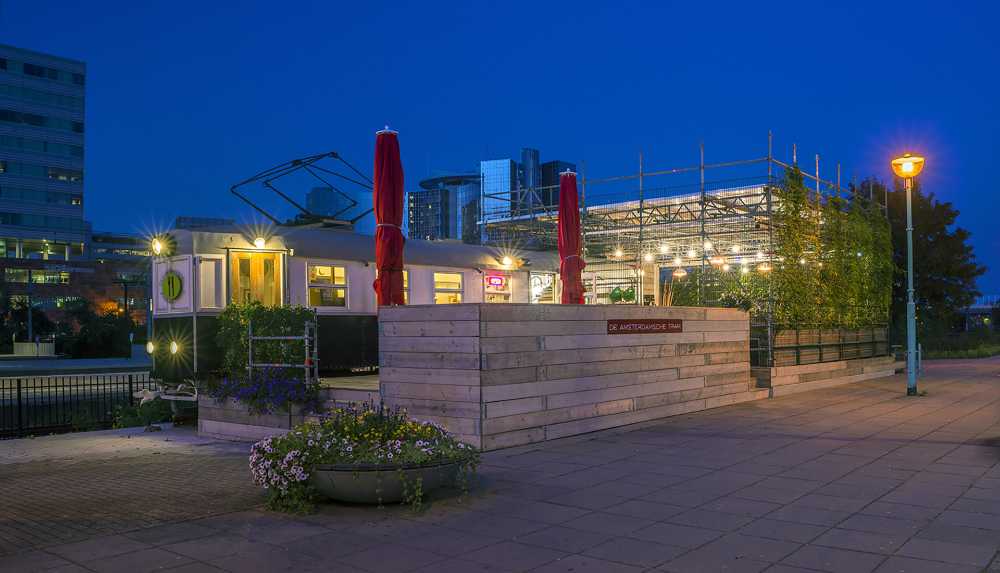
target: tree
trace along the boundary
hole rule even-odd
[[[975,282],[987,269],[977,263],[968,231],[955,225],[959,213],[950,202],[938,202],[933,193],[923,193],[918,180],[914,180],[912,193],[914,260],[914,284],[917,307],[918,332],[922,335],[943,333],[951,329],[960,317],[960,311],[971,304],[979,294]],[[906,293],[906,194],[900,181],[896,180],[893,191],[888,193],[888,214],[890,219],[895,270],[892,293],[892,319],[894,339],[901,340],[905,337]],[[875,192],[884,192],[884,188]]]

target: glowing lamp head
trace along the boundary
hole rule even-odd
[[[648,263],[653,261],[654,257],[651,253],[646,253],[643,258],[644,261]]]
[[[713,249],[713,244],[709,241],[705,241],[703,245],[704,249],[707,251],[709,251]]]
[[[260,249],[264,249],[264,248],[266,244],[266,239],[263,237],[258,236],[254,239],[253,243],[255,248]]]
[[[158,238],[153,238],[151,242],[151,248],[154,254],[158,256],[163,252],[163,245],[162,241]]]
[[[620,249],[615,249],[614,253],[614,257],[617,258],[621,258],[623,255],[623,251],[619,248]]]
[[[675,278],[680,279],[684,277],[688,274],[686,270],[682,268],[678,268],[672,271],[672,276]]]
[[[153,342],[152,341],[148,341],[145,346],[146,353],[152,355],[155,350],[155,346]]]
[[[737,244],[733,244],[730,249],[732,253],[740,253],[741,249],[741,245]]]
[[[920,156],[916,156],[906,152],[903,156],[893,159],[891,165],[894,172],[898,177],[906,179],[916,177],[923,169],[925,162],[925,158]]]
[[[695,258],[696,254],[695,250],[693,249],[689,249],[687,252],[687,257],[690,258]]]
[[[171,341],[169,347],[170,352],[173,356],[177,354],[179,350],[179,346],[177,342],[175,341]]]
[[[741,274],[748,274],[750,271],[749,267],[745,265],[741,267]]]
[[[664,244],[659,245],[659,252],[663,254],[666,254],[669,250],[669,249],[668,245],[664,243]]]
[[[673,261],[674,265],[680,266],[682,263],[682,261],[680,257],[675,257]]]
[[[727,273],[730,269],[731,268],[729,264],[728,263],[724,263],[722,266],[722,270]]]
[[[502,265],[506,267],[510,267],[513,263],[513,259],[509,256],[504,256],[502,259]]]

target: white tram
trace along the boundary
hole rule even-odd
[[[220,355],[215,346],[216,318],[229,303],[257,301],[267,305],[300,305],[315,309],[318,318],[320,369],[329,372],[377,367],[377,306],[372,284],[375,278],[374,238],[345,228],[309,226],[277,227],[258,236],[236,226],[170,230],[153,265],[153,296],[154,338],[161,347],[176,341],[187,357],[185,370],[208,372],[217,367]],[[560,299],[559,256],[552,252],[510,250],[445,241],[407,240],[404,252],[404,294],[407,304],[418,305],[469,302],[508,303],[556,303]]]

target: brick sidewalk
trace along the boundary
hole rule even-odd
[[[0,506],[0,536],[16,533],[18,553],[0,558],[0,571],[293,571],[534,571],[545,572],[720,571],[971,572],[1000,570],[1000,360],[929,363],[922,385],[928,397],[904,398],[905,383],[900,377],[711,410],[621,430],[486,454],[481,472],[483,482],[465,503],[446,496],[418,515],[403,509],[324,505],[315,516],[295,518],[253,509],[262,498],[248,483],[245,458],[227,449],[203,455],[197,448],[71,464],[44,459],[0,466],[0,480],[11,503]]]

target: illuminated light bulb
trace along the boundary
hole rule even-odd
[[[652,262],[654,258],[652,254],[650,253],[646,253],[643,258],[644,261],[648,263],[648,262]]]
[[[675,265],[680,266],[682,263],[682,261],[680,257],[675,257],[673,261],[673,262]]]
[[[620,249],[616,249],[614,252],[614,257],[619,258],[621,258],[623,255],[623,251]]]
[[[175,341],[171,341],[169,348],[171,354],[176,354],[179,350],[179,346],[177,342]]]
[[[763,252],[757,252],[756,255],[757,260],[762,260],[764,259],[764,255]]]
[[[694,258],[696,257],[696,253],[694,249],[689,249],[687,252],[688,259],[689,258]]]
[[[513,260],[508,256],[504,256],[501,261],[503,266],[509,267],[513,264]]]
[[[907,161],[902,163],[901,167],[901,171],[905,173],[912,173],[914,169],[914,163],[911,161]]]
[[[857,252],[857,257],[863,257],[862,252],[858,251],[860,252]]]
[[[741,247],[739,244],[735,244],[731,246],[731,252],[735,253],[739,253],[741,251]]]
[[[710,263],[714,265],[721,265],[726,261],[721,257],[713,257],[710,259]]]
[[[265,238],[261,237],[256,237],[253,242],[254,246],[258,249],[262,249],[266,246],[266,242]]]
[[[805,265],[806,264],[806,260],[803,258],[802,257],[799,261],[800,266],[801,265]]]
[[[151,248],[155,255],[161,255],[163,248],[163,244],[158,238],[154,238],[151,242]]]
[[[669,250],[669,249],[668,245],[664,243],[659,246],[659,252],[663,254],[666,254]]]
[[[682,268],[677,268],[679,269],[675,269],[672,273],[672,276],[676,278],[682,278],[686,276],[687,275],[687,271],[686,270]]]
[[[728,272],[729,271],[731,267],[730,266],[728,263],[726,263],[722,265],[722,269],[724,272]]]
[[[151,355],[154,351],[155,350],[155,346],[153,342],[152,341],[148,341],[145,346],[146,352]]]
[[[744,265],[744,266],[741,267],[741,274],[748,274],[750,271],[749,267],[748,267]]]
[[[713,244],[709,241],[705,241],[703,245],[703,246],[706,251],[714,249],[713,248]]]
[[[757,269],[760,272],[765,273],[771,271],[771,266],[765,263],[758,266]]]

